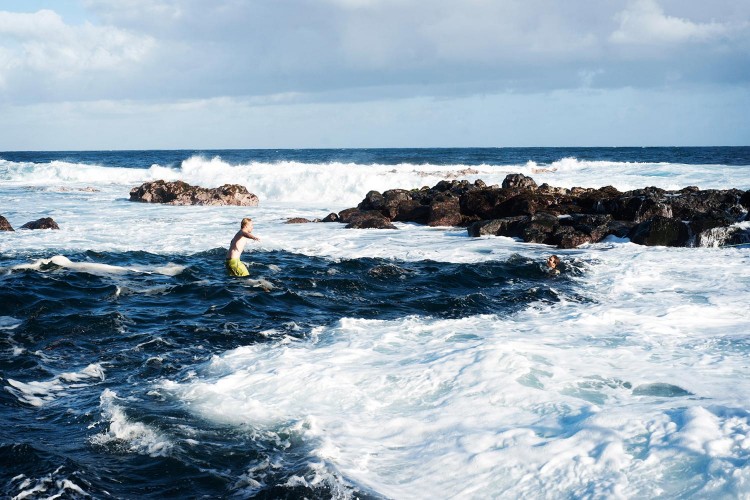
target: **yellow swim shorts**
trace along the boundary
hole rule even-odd
[[[235,276],[240,277],[249,276],[249,272],[246,266],[241,262],[239,258],[233,259],[226,259],[225,265],[230,276]]]

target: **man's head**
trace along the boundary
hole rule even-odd
[[[547,260],[547,266],[551,269],[555,269],[560,262],[560,258],[556,255],[551,255]]]
[[[241,224],[241,230],[249,232],[252,232],[253,226],[253,222],[251,218],[247,217],[242,219]]]

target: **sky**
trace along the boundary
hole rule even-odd
[[[750,145],[750,0],[335,0],[0,0],[0,150],[192,149],[265,148]]]

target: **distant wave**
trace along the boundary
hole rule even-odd
[[[395,165],[375,163],[367,164],[333,162],[329,163],[306,163],[293,161],[230,163],[217,156],[212,158],[197,155],[184,160],[177,168],[154,165],[146,169],[84,164],[55,161],[47,163],[13,162],[0,159],[0,184],[20,186],[39,186],[82,185],[122,190],[134,187],[140,183],[160,179],[171,181],[181,180],[191,184],[212,187],[228,184],[242,184],[260,197],[261,201],[307,203],[325,202],[339,204],[357,204],[369,190],[383,191],[394,188],[410,189],[431,186],[444,179],[482,180],[489,185],[500,184],[508,173],[520,173],[531,176],[538,182],[567,187],[579,186],[596,187],[611,185],[623,190],[652,185],[674,190],[691,184],[706,188],[750,187],[750,173],[747,168],[722,165],[686,165],[674,163],[655,163],[591,161],[568,157],[549,163],[528,162],[514,165],[470,165],[462,164],[446,165],[403,163]]]

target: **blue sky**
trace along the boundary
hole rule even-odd
[[[179,0],[0,0],[0,150],[89,149],[502,146],[749,145],[750,140],[750,3],[733,0],[571,0],[287,0],[283,1]]]

